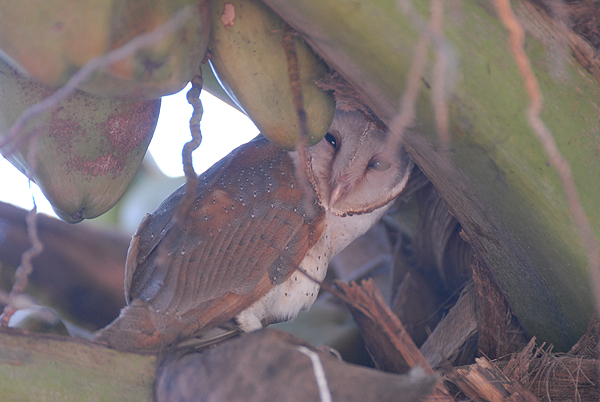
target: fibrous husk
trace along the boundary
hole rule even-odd
[[[536,346],[536,339],[532,338],[522,350],[499,361],[490,361],[486,358],[477,359],[477,363],[470,366],[457,368],[448,374],[448,379],[470,398],[477,400],[490,400],[493,394],[500,401],[597,401],[600,397],[600,390],[598,386],[600,379],[598,368],[600,363],[597,346],[599,338],[598,321],[594,320],[586,333],[574,347],[567,354],[556,354],[552,352],[552,346]]]

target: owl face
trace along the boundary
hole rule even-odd
[[[337,215],[352,215],[370,212],[390,202],[404,187],[412,167],[412,161],[399,141],[391,136],[387,129],[378,126],[359,111],[347,112],[338,110],[329,131],[323,140],[308,150],[311,160],[312,173],[322,205],[328,210]]]

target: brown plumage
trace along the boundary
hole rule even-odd
[[[182,187],[165,200],[152,215],[147,215],[132,240],[127,260],[125,288],[128,305],[114,322],[97,334],[96,339],[121,350],[155,350],[164,345],[198,336],[215,327],[231,322],[244,331],[251,331],[271,322],[289,319],[314,302],[319,286],[296,270],[298,266],[319,281],[324,278],[329,260],[355,238],[363,233],[378,220],[405,184],[412,165],[400,144],[388,146],[386,130],[374,125],[360,113],[339,112],[326,139],[308,150],[309,161],[306,176],[310,182],[311,194],[305,195],[296,175],[298,153],[279,150],[261,137],[236,149],[201,176],[195,202],[179,226],[173,223],[173,212],[184,191]]]

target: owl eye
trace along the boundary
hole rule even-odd
[[[327,133],[325,136],[325,140],[333,146],[336,151],[339,149],[339,144],[335,136],[330,133]]]
[[[387,161],[377,159],[373,158],[370,162],[368,166],[371,169],[378,171],[384,171],[390,168],[391,167],[391,163]]]

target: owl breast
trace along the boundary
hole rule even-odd
[[[325,233],[307,253],[300,264],[298,269],[293,272],[291,276],[282,283],[275,286],[262,298],[237,316],[236,320],[242,330],[246,332],[260,329],[266,324],[285,321],[295,318],[300,311],[307,309],[313,304],[317,297],[320,287],[318,282],[323,281],[327,272],[328,264],[331,257],[331,242],[328,241],[329,235]]]
[[[354,240],[364,234],[376,222],[382,217],[391,204],[388,204],[368,214],[341,217],[330,212],[326,212],[325,223],[325,228],[322,235],[314,246],[308,251],[298,268],[287,280],[271,289],[264,297],[236,316],[236,321],[242,330],[247,332],[259,329],[266,324],[294,319],[300,311],[310,308],[316,300],[320,287],[319,283],[325,279],[329,263],[332,258]]]

